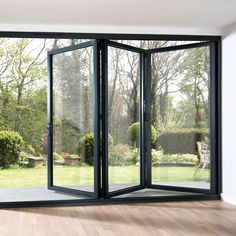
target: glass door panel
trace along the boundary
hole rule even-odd
[[[211,142],[211,124],[210,119],[211,115],[210,100],[210,83],[211,72],[210,63],[210,45],[200,47],[177,50],[171,50],[159,52],[153,52],[150,59],[151,61],[151,124],[157,131],[157,139],[151,143],[151,179],[151,185],[178,187],[207,190],[211,190]]]
[[[97,157],[96,148],[93,147],[97,145],[96,133],[94,132],[97,127],[96,118],[97,107],[96,90],[94,86],[96,78],[96,74],[95,53],[96,53],[95,42],[88,42],[77,45],[61,49],[55,50],[49,52],[49,59],[51,68],[50,79],[51,90],[50,97],[51,111],[49,124],[51,125],[50,147],[49,158],[49,175],[51,174],[49,188],[77,194],[92,196],[96,192],[95,179],[97,179],[96,173]]]
[[[112,42],[109,42],[107,48],[107,64],[108,68],[107,73],[107,90],[108,100],[107,104],[108,122],[107,126],[108,132],[108,192],[121,191],[125,189],[129,191],[141,186],[141,171],[140,132],[141,131],[140,120],[141,115],[140,108],[141,94],[140,96],[141,86],[140,63],[140,49]]]

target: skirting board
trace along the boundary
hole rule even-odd
[[[236,196],[229,196],[224,194],[220,195],[222,196],[222,200],[231,204],[236,205]]]

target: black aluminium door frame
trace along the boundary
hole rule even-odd
[[[210,166],[211,170],[210,179],[210,189],[206,189],[165,185],[152,184],[152,174],[151,151],[151,120],[149,119],[146,120],[146,151],[147,171],[147,186],[148,188],[168,190],[177,191],[190,192],[211,194],[215,194],[219,191],[220,187],[218,181],[220,177],[220,173],[217,173],[219,169],[218,167],[219,163],[219,146],[218,139],[219,131],[218,120],[214,119],[219,116],[219,111],[216,105],[219,105],[217,96],[219,89],[217,86],[218,82],[217,69],[219,65],[219,61],[216,60],[216,56],[218,51],[218,46],[215,42],[208,41],[204,42],[189,44],[181,45],[159,48],[147,50],[147,76],[145,82],[146,98],[145,96],[146,112],[150,118],[151,114],[151,99],[150,95],[151,87],[151,55],[157,53],[162,53],[174,51],[178,50],[191,49],[202,47],[210,47],[210,112]]]
[[[103,195],[106,197],[112,197],[128,193],[142,189],[146,187],[146,178],[145,155],[145,151],[144,142],[145,138],[144,117],[144,90],[145,68],[145,64],[146,52],[144,49],[124,44],[113,41],[107,40],[102,41],[104,44],[102,48],[102,71],[104,68],[104,72],[102,76],[103,90],[103,95],[102,99],[103,103],[103,113],[104,125],[103,132],[104,130],[102,150],[103,155]],[[140,83],[140,97],[139,101],[140,101],[139,113],[140,127],[140,147],[139,145],[140,151],[140,184],[130,187],[126,187],[126,188],[113,191],[109,192],[109,173],[108,138],[108,123],[109,125],[108,116],[108,57],[108,53],[109,47],[111,47],[137,53],[139,54],[139,61]]]
[[[101,184],[100,179],[100,140],[99,136],[100,130],[100,94],[100,57],[98,45],[98,41],[95,40],[90,41],[71,46],[61,48],[48,51],[48,105],[48,189],[56,191],[70,194],[90,197],[94,198],[98,198]],[[54,186],[53,181],[53,56],[59,54],[80,49],[86,48],[88,47],[93,47],[93,67],[94,75],[93,73],[94,87],[93,91],[94,117],[94,191],[92,192],[74,189],[67,187]]]
[[[16,202],[4,202],[0,203],[0,207],[4,208],[7,207],[26,207],[57,206],[92,204],[97,204],[137,202],[155,202],[187,200],[201,200],[205,199],[212,200],[219,200],[222,192],[222,164],[221,131],[221,90],[221,44],[222,44],[220,35],[209,35],[165,34],[142,34],[138,33],[134,34],[130,33],[125,34],[109,33],[89,33],[75,32],[67,33],[60,31],[55,32],[35,31],[11,31],[0,31],[0,38],[22,38],[45,39],[43,38],[52,39],[56,38],[59,39],[96,39],[100,41],[109,40],[135,40],[178,41],[195,41],[209,41],[215,45],[215,75],[216,79],[215,90],[215,108],[217,116],[215,121],[217,128],[215,132],[217,137],[216,144],[217,145],[216,152],[216,161],[217,177],[216,179],[217,191],[216,195],[207,194],[201,195],[198,194],[193,196],[189,195],[175,196],[162,196],[141,198],[143,197],[123,198],[97,199],[54,200],[45,200],[27,201],[23,200]]]

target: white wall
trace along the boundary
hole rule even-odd
[[[199,35],[221,35],[221,30],[217,27],[187,27],[153,26],[146,26],[114,25],[115,26],[109,25],[86,25],[78,24],[74,25],[58,24],[9,24],[0,22],[0,31],[21,31],[44,32],[64,32],[87,33],[115,33],[138,34],[168,34]]]
[[[223,30],[222,61],[222,67],[223,71],[222,78],[223,78],[222,83],[222,129],[223,132],[222,139],[223,147],[222,145],[223,156],[222,154],[223,162],[223,192],[222,196],[224,200],[236,204],[236,24],[228,27]]]

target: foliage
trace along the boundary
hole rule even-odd
[[[139,142],[140,130],[140,126],[139,122],[134,122],[136,123],[131,124],[128,129],[128,137],[131,142],[133,146],[137,146]],[[156,140],[157,134],[156,130],[152,125],[151,128],[151,141],[153,144]]]
[[[46,155],[48,152],[48,133],[46,132],[45,131],[42,137],[42,150],[41,150],[44,155]]]
[[[170,96],[167,96],[167,101],[168,101],[165,106],[165,114],[161,116],[160,107],[152,108],[153,110],[155,109],[157,114],[156,115],[155,119],[154,117],[155,122],[153,124],[157,131],[159,135],[162,133],[163,133],[168,130],[174,129],[178,129],[183,128],[186,122],[186,111],[185,111],[181,109],[173,108],[173,102],[174,98]],[[158,98],[156,102],[159,104],[160,102]]]
[[[57,121],[55,123],[55,128],[54,126],[55,133],[54,131],[53,145],[53,149],[55,150],[59,150],[60,148],[60,151],[71,153],[75,153],[76,151],[77,145],[81,136],[82,136],[81,133],[80,129],[75,125],[73,125],[73,123],[66,119],[61,119],[63,120]],[[61,137],[63,140],[63,142],[58,142],[58,138],[60,141]],[[60,135],[54,135],[58,133],[61,133],[62,137]],[[60,143],[60,146],[56,144]]]
[[[54,152],[53,155],[53,159],[58,161],[62,161],[63,159],[62,155],[61,155],[58,153]]]
[[[152,149],[151,152],[151,158],[152,162],[162,161],[161,160],[163,159],[164,155],[163,150],[162,149],[156,150],[157,149]]]
[[[131,150],[128,145],[124,145],[120,144],[115,146],[110,150],[109,155],[109,165],[112,166],[122,166],[135,165],[137,161],[137,153],[134,152],[136,151]]]
[[[205,137],[209,137],[209,131],[206,129],[177,129],[175,130],[167,131],[159,136],[157,137],[156,146],[162,148],[165,154],[174,154],[178,153],[183,154],[187,153],[190,154],[197,154],[197,141],[203,141]]]
[[[81,162],[84,162],[88,164],[89,165],[93,165],[94,157],[94,133],[92,132],[88,132],[90,133],[86,133],[83,137],[80,138],[79,143],[77,147],[77,151],[79,156],[80,156],[81,160]],[[108,139],[109,145],[113,146],[112,145],[113,143],[113,139],[109,133]]]
[[[24,144],[23,137],[22,139],[21,135],[16,132],[10,131],[0,131],[0,167],[4,168],[8,167],[13,164],[17,163],[19,156]]]
[[[207,145],[208,149],[210,149],[210,141],[209,137],[205,137],[203,142]]]
[[[191,154],[168,154],[164,155],[163,150],[160,150],[152,149],[151,154],[152,158],[152,162],[169,162],[182,163],[186,162],[191,163],[196,163],[198,162],[198,158],[197,155]]]
[[[192,109],[187,112],[191,118],[189,120],[187,116],[186,121],[190,120],[195,121],[194,122],[191,127],[200,128],[204,123],[207,127],[209,125],[210,109],[210,75],[210,52],[209,47],[203,47],[199,48],[196,48],[188,51],[185,56],[181,68],[182,75],[183,77],[179,85],[180,85],[181,93],[186,96],[187,100],[183,101],[186,104],[183,106],[183,110]],[[192,118],[194,113],[194,120]]]
[[[0,130],[10,130],[18,132],[22,137],[26,144],[24,152],[34,155],[47,154],[47,136],[46,132],[47,114],[47,92],[46,77],[47,73],[46,60],[46,49],[56,48],[76,44],[79,40],[21,39],[7,39],[1,38],[0,43]],[[172,144],[173,137],[166,145],[164,140],[170,130],[186,128],[209,127],[209,117],[210,113],[209,100],[209,50],[203,47],[191,50],[182,50],[174,52],[153,55],[151,66],[152,71],[151,92],[151,103],[152,141],[157,147],[162,146],[165,153],[171,149],[172,152],[182,151],[186,152],[187,147],[195,146],[194,141],[176,141]],[[91,49],[85,49],[68,54],[64,54],[55,59],[57,79],[57,83],[54,83],[55,102],[54,130],[56,134],[53,143],[54,151],[73,153],[77,152],[77,146],[82,135],[92,130],[92,124],[93,114],[91,110],[93,88],[92,65],[93,58]],[[133,54],[125,53],[116,48],[111,54],[111,77],[109,81],[109,102],[108,107],[109,129],[116,144],[123,143],[129,143],[136,147],[139,143],[139,125],[138,121],[140,90],[138,75],[139,56]],[[178,44],[178,42],[158,41],[144,41],[136,42],[126,41],[130,44],[136,43],[138,47],[153,48]],[[93,159],[93,142],[88,141],[90,148],[80,148],[82,158]],[[160,141],[155,142],[158,133]],[[72,71],[76,66],[76,74]],[[127,62],[125,66],[120,61]],[[190,150],[195,154],[196,150]]]
[[[128,153],[132,151],[131,150],[129,146],[125,144],[119,144],[113,147],[112,148],[113,153],[114,152],[121,153],[123,155]]]
[[[19,165],[21,162],[27,162],[28,160],[27,156],[28,158],[28,154],[26,152],[22,151],[21,151],[19,155],[18,161]]]
[[[79,156],[81,157],[81,161],[83,161],[88,164],[91,165],[93,165],[94,147],[94,133],[92,132],[90,132],[86,134],[79,140],[78,148],[77,148]]]
[[[45,132],[46,128],[47,120],[47,92],[46,87],[42,87],[42,88],[37,89],[37,91],[32,91],[27,93],[27,96],[23,101],[28,109],[29,110],[28,114],[24,109],[20,117],[19,126],[19,131],[22,136],[27,144],[31,145],[35,150],[35,155],[39,156],[42,152],[42,137]]]
[[[31,146],[33,145],[27,144],[26,144],[24,148],[24,152],[29,153],[27,154],[35,155],[36,153],[35,149]]]
[[[41,150],[41,138],[46,125],[47,111],[46,77],[47,73],[46,65],[44,62],[47,56],[43,54],[46,40],[42,40],[40,45],[35,46],[35,41],[28,39],[4,39],[0,41],[0,102],[0,110],[1,114],[0,121],[0,130],[12,130],[18,132],[23,138],[26,144],[30,145],[34,148],[37,156]]]

